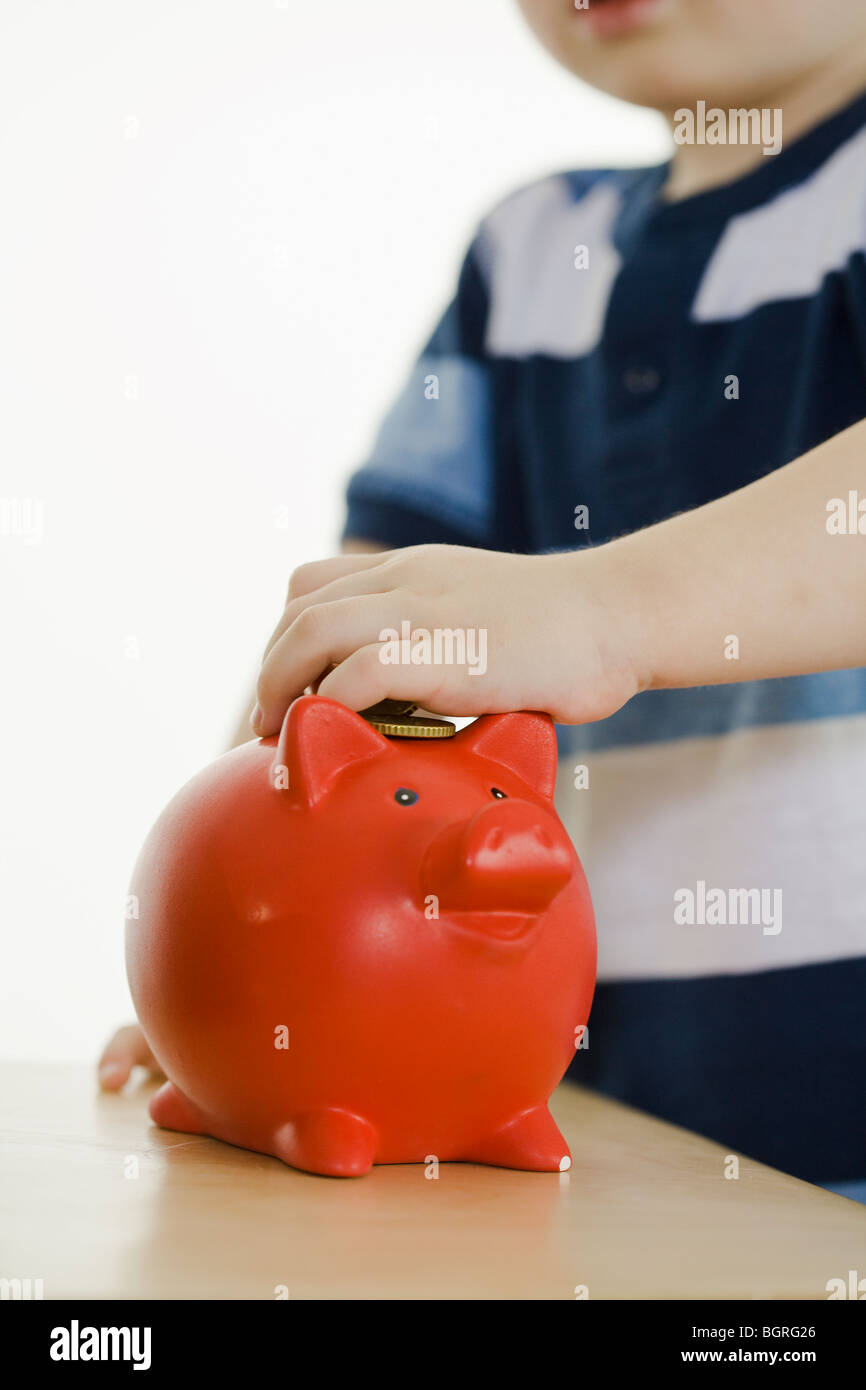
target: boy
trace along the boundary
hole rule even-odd
[[[593,557],[541,554],[596,546],[722,496],[787,464],[866,417],[866,14],[857,0],[620,0],[520,0],[530,25],[561,64],[610,93],[664,111],[681,141],[664,169],[565,173],[519,190],[485,218],[464,260],[457,291],[349,493],[346,545],[390,548],[442,541],[475,549],[422,551],[391,592],[384,566],[355,560],[300,572],[262,670],[254,731],[271,733],[292,695],[336,661],[321,690],[360,708],[382,694],[417,696],[433,709],[469,714],[504,706],[546,708],[564,721],[601,719],[562,731],[558,807],[584,859],[599,922],[599,982],[586,1049],[576,1053],[573,1076],[801,1177],[851,1191],[866,1175],[863,1008],[866,973],[866,815],[861,792],[866,761],[866,674],[860,669],[715,686],[708,690],[646,689],[619,651],[607,651],[592,701],[575,701],[570,653],[581,639],[556,596],[568,588],[564,564]],[[449,626],[461,625],[479,594],[490,636],[489,677],[462,680],[451,670],[392,668],[387,692],[363,614],[366,594],[379,626],[432,625],[445,594]],[[736,664],[740,610],[728,622],[724,584],[715,591],[716,630],[690,636]],[[583,608],[604,613],[606,571],[594,566]],[[718,911],[723,903],[761,903],[755,915]]]

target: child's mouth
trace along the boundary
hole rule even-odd
[[[588,0],[587,8],[575,9],[584,26],[596,37],[605,38],[623,35],[634,32],[662,15],[670,6],[670,0]]]

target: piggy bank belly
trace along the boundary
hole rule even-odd
[[[379,837],[362,834],[357,817],[317,816],[262,793],[262,771],[273,751],[261,742],[236,750],[192,782],[163,813],[142,851],[131,888],[138,915],[127,922],[127,971],[142,1027],[169,1080],[152,1102],[152,1117],[167,1127],[205,1134],[269,1154],[308,1171],[338,1176],[359,1175],[375,1163],[461,1160],[554,1171],[570,1166],[570,1154],[547,1109],[547,1100],[564,1073],[589,1014],[595,974],[595,933],[589,894],[578,862],[544,911],[459,909],[427,914],[415,871]]]

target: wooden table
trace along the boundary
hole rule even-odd
[[[273,1298],[279,1285],[293,1298],[474,1298],[573,1299],[579,1285],[593,1298],[826,1298],[825,1282],[855,1269],[866,1275],[866,1208],[743,1158],[736,1181],[724,1177],[726,1149],[573,1086],[561,1086],[551,1106],[575,1154],[570,1174],[530,1174],[463,1164],[442,1165],[435,1180],[420,1166],[380,1167],[359,1180],[336,1180],[301,1174],[271,1159],[206,1139],[158,1130],[150,1125],[144,1106],[153,1084],[141,1085],[122,1096],[99,1095],[89,1068],[1,1064],[0,1277],[43,1278],[45,1298]]]

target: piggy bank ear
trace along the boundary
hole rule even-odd
[[[295,700],[289,708],[284,719],[272,768],[273,786],[287,789],[290,796],[304,804],[313,805],[324,795],[335,776],[349,764],[383,754],[389,750],[388,741],[357,714],[336,701],[313,695],[304,695]]]
[[[554,792],[557,761],[557,745],[554,724],[547,714],[536,712],[515,712],[483,716],[456,735],[461,747],[498,763],[510,770],[542,795],[552,798]]]

